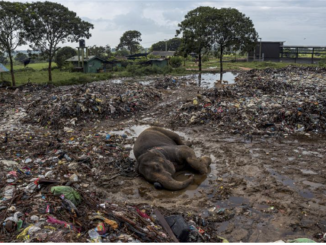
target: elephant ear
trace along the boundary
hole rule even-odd
[[[156,174],[156,182],[160,183],[164,188],[168,190],[175,191],[183,189],[187,187],[192,183],[194,178],[193,176],[189,176],[189,177],[187,180],[183,181],[178,181],[172,178],[171,174],[167,172],[163,172],[163,173]]]

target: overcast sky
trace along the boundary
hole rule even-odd
[[[175,35],[178,23],[182,21],[187,12],[199,6],[210,6],[218,8],[225,8],[229,7],[238,9],[252,20],[257,32],[263,41],[286,41],[284,45],[313,45],[326,46],[326,0],[218,0],[212,1],[160,0],[80,0],[58,0],[52,2],[57,2],[62,4],[75,12],[84,20],[91,22],[94,26],[92,33],[92,37],[85,42],[87,46],[95,45],[100,46],[104,46],[108,44],[112,47],[116,47],[122,34],[126,31],[131,30],[137,30],[141,32],[143,41],[140,43],[144,48],[149,47],[154,43],[161,40],[173,38]],[[77,43],[69,46],[77,47]]]

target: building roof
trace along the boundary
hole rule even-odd
[[[166,56],[164,57],[170,56],[174,56],[175,52],[176,51],[153,51],[149,54],[157,56]]]
[[[9,72],[9,71],[4,65],[0,63],[0,72]]]
[[[321,48],[325,49],[326,47],[326,46],[311,46],[297,45],[286,45],[282,47],[287,48]]]
[[[90,60],[94,59],[98,59],[102,61],[104,61],[104,60],[99,58],[95,56],[88,56],[88,58],[84,57],[84,62],[88,62]],[[72,62],[78,62],[78,56],[74,56],[70,58],[65,61]],[[80,56],[80,61],[82,61],[82,59]]]

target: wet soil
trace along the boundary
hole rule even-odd
[[[114,202],[125,202],[131,204],[140,204],[144,203],[165,208],[173,212],[178,212],[187,215],[195,214],[199,217],[208,217],[209,210],[221,210],[226,215],[210,220],[218,234],[232,242],[269,242],[292,239],[300,237],[311,237],[318,232],[326,232],[326,171],[325,167],[326,145],[326,138],[317,135],[309,136],[270,137],[264,136],[254,136],[253,141],[248,141],[242,136],[218,131],[214,125],[179,127],[169,121],[168,116],[170,111],[185,99],[193,96],[203,88],[196,87],[186,87],[175,90],[163,90],[163,101],[147,112],[125,121],[121,121],[114,125],[102,122],[100,128],[112,133],[125,134],[134,139],[145,129],[151,126],[161,126],[175,131],[186,140],[192,142],[192,146],[198,156],[206,155],[212,158],[210,173],[206,176],[195,175],[195,182],[185,189],[180,191],[155,190],[154,186],[140,177],[135,178],[119,177],[103,188],[108,200]],[[184,171],[176,174],[175,179],[183,180],[190,172]],[[131,149],[129,157],[134,157]]]

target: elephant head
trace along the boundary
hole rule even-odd
[[[147,152],[139,157],[138,162],[137,171],[142,175],[149,181],[153,183],[157,182],[162,185],[165,189],[174,191],[183,189],[190,185],[193,182],[194,176],[190,175],[188,179],[184,181],[179,181],[175,180],[172,176],[175,172],[175,168],[172,162],[168,160],[163,156],[157,153],[151,152]]]

